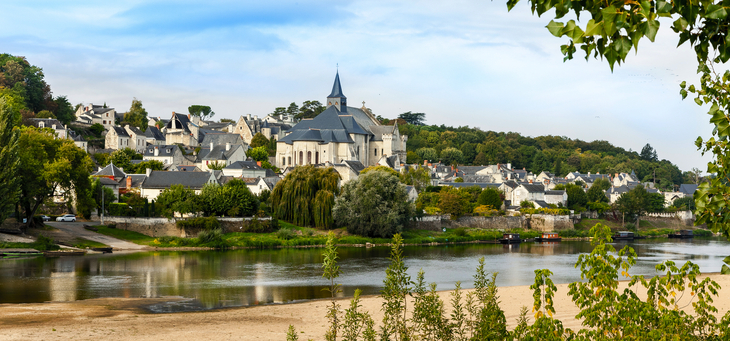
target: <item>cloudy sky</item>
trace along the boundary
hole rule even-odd
[[[478,127],[484,130],[512,131],[531,136],[556,135],[585,140],[605,140],[627,149],[639,150],[648,142],[657,150],[659,158],[667,158],[684,170],[704,167],[709,158],[700,156],[692,142],[699,136],[708,137],[711,131],[706,110],[679,96],[679,82],[697,83],[695,58],[689,46],[676,47],[677,39],[664,21],[655,43],[641,42],[639,55],[629,54],[628,63],[611,72],[606,61],[577,59],[563,63],[559,46],[567,41],[553,37],[544,27],[552,18],[532,16],[525,1],[508,13],[504,1],[274,1],[103,1],[79,0],[51,1],[26,0],[3,4],[3,19],[0,23],[0,52],[27,57],[32,64],[42,67],[55,95],[67,95],[71,103],[104,103],[126,112],[136,96],[152,116],[168,117],[172,111],[185,112],[190,104],[210,105],[218,118],[236,118],[243,114],[265,116],[276,107],[311,100],[324,101],[330,91],[338,63],[343,89],[351,105],[361,106],[363,101],[378,115],[392,119],[404,111],[425,112],[428,124]]]

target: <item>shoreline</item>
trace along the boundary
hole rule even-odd
[[[153,313],[146,311],[145,307],[153,304],[187,299],[179,297],[158,298],[103,298],[69,302],[53,302],[22,304],[0,304],[0,327],[3,331],[0,340],[15,340],[65,338],[80,340],[114,339],[119,340],[157,340],[161,339],[194,340],[215,338],[221,340],[285,340],[289,325],[294,325],[301,340],[322,340],[327,327],[326,310],[330,299],[323,299],[243,307],[233,307],[193,312],[165,313]],[[532,295],[529,286],[498,287],[499,301],[507,320],[508,328],[514,328],[522,306],[532,307]],[[568,295],[568,283],[558,285],[554,303],[556,312],[555,318],[560,319],[566,328],[581,329],[580,321],[574,318],[579,311]],[[714,303],[720,317],[730,309],[730,276],[714,273],[704,274],[699,279],[710,277],[721,286]],[[378,326],[382,320],[381,306],[382,302],[378,295],[368,295],[361,298],[362,309],[369,312]],[[439,295],[444,302],[448,313],[450,306],[450,291],[438,291]],[[336,300],[343,309],[348,307],[351,297],[343,297]],[[619,287],[622,292],[628,281],[621,281]],[[640,297],[645,297],[643,290],[638,290]],[[529,321],[534,321],[532,314],[528,313]]]

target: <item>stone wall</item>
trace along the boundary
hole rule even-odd
[[[105,224],[116,224],[116,228],[140,233],[152,237],[174,236],[177,237],[195,237],[199,231],[195,230],[185,230],[178,228],[176,224],[177,219],[157,218],[118,217],[104,217]],[[244,221],[251,222],[253,218],[249,217],[245,218],[217,218],[224,233],[235,232],[243,230]],[[271,219],[267,217],[258,219],[263,221]]]
[[[570,216],[566,215],[554,215],[534,214],[531,217],[526,215],[525,220],[529,221],[528,225],[531,229],[540,231],[545,232],[552,232],[574,228],[573,222]]]
[[[446,228],[457,228],[461,227],[487,229],[496,229],[500,230],[518,228],[530,228],[542,231],[549,232],[574,228],[571,216],[535,215],[530,218],[526,216],[498,216],[494,217],[472,216],[467,216],[461,217],[456,220],[451,220],[449,215],[435,216],[425,216],[418,221],[411,223],[411,227],[418,229],[437,231]]]

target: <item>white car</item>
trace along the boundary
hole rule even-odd
[[[50,217],[46,215],[41,215],[42,220],[45,221],[50,221]]]
[[[72,214],[67,214],[56,218],[56,221],[59,222],[66,222],[70,221],[71,222],[75,222],[76,220],[76,216]]]

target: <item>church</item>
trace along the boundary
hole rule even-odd
[[[337,72],[331,92],[326,101],[328,107],[323,112],[313,119],[304,119],[287,131],[285,136],[277,141],[276,166],[282,169],[299,165],[321,164],[326,162],[337,164],[346,161],[357,161],[366,167],[376,165],[390,159],[389,164],[399,164],[406,161],[406,148],[407,136],[400,135],[397,124],[392,126],[382,125],[366,107],[356,108],[347,106],[347,98],[342,91],[339,74]]]

